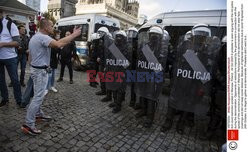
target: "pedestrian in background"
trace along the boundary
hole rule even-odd
[[[56,93],[57,92],[59,91],[55,88],[54,84],[55,80],[55,74],[58,64],[58,60],[59,54],[61,49],[59,48],[52,48],[51,51],[51,56],[50,63],[51,73],[49,73],[48,83],[47,86],[47,91],[46,89],[45,94],[47,94],[49,90],[50,90]],[[60,33],[57,29],[56,31],[55,29],[53,37],[55,40],[59,40],[60,38]]]
[[[72,61],[74,57],[75,59],[76,55],[76,48],[75,43],[76,42],[72,41],[70,43],[63,47],[61,51],[60,56],[61,67],[60,76],[57,82],[63,81],[63,79],[65,67],[66,66],[68,67],[70,79],[70,84],[73,84],[73,74]],[[65,37],[69,36],[70,34],[71,36],[71,32],[69,31],[68,31],[65,33]]]
[[[20,82],[21,86],[25,87],[24,79],[25,75],[26,64],[27,60],[28,46],[29,39],[25,32],[26,30],[24,26],[23,25],[19,25],[21,26],[18,26],[18,28],[20,36],[21,41],[20,45],[17,49],[18,57],[18,63],[20,63],[20,68],[21,72],[20,77]]]
[[[5,68],[6,68],[10,77],[12,84],[13,82],[13,87],[14,95],[16,102],[17,105],[20,105],[22,99],[20,82],[19,82],[18,78],[17,65],[18,60],[16,51],[15,50],[16,47],[19,47],[20,43],[20,39],[19,32],[17,26],[13,23],[11,19],[3,17],[2,9],[1,11],[0,9],[0,88],[2,99],[0,106],[1,107],[7,104],[9,100],[8,93],[8,91],[5,78]]]

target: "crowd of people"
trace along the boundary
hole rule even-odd
[[[226,130],[224,109],[225,103],[225,93],[226,75],[225,71],[226,57],[226,41],[211,35],[211,31],[207,25],[203,24],[199,24],[195,26],[182,37],[179,38],[178,46],[173,48],[170,42],[171,38],[167,31],[158,26],[153,26],[145,31],[139,31],[135,28],[131,28],[126,31],[121,30],[110,33],[108,27],[100,27],[97,32],[91,35],[90,56],[91,69],[97,72],[91,76],[90,87],[97,87],[100,81],[100,91],[96,92],[96,95],[106,95],[100,102],[105,102],[114,101],[108,105],[113,108],[112,112],[117,113],[121,111],[122,107],[122,103],[125,99],[126,89],[129,86],[131,94],[129,106],[139,111],[135,117],[141,117],[146,116],[144,127],[149,128],[152,126],[157,106],[164,82],[166,73],[169,72],[170,86],[171,90],[169,96],[165,98],[168,104],[166,119],[161,129],[163,133],[171,128],[176,114],[180,114],[177,124],[176,129],[179,134],[183,134],[186,125],[194,126],[195,118],[200,121],[200,137],[209,137],[208,133],[220,127]],[[76,47],[73,40],[81,34],[81,27],[74,28],[73,32],[67,31],[64,38],[60,38],[60,31],[54,30],[52,21],[45,19],[41,19],[40,24],[39,31],[30,38],[26,36],[25,27],[21,25],[17,27],[10,19],[6,18],[1,15],[0,40],[0,87],[2,100],[0,104],[0,108],[9,102],[8,90],[6,83],[5,67],[7,69],[11,82],[10,84],[13,88],[16,104],[21,107],[28,107],[25,119],[25,124],[21,127],[23,132],[35,135],[40,134],[41,130],[37,129],[35,124],[36,120],[50,121],[53,118],[44,114],[41,108],[44,98],[48,91],[58,92],[55,86],[55,72],[58,67],[59,60],[61,64],[60,76],[57,82],[63,81],[64,71],[66,65],[69,70],[70,80],[69,84],[73,84],[73,75],[72,62],[76,57]],[[28,57],[31,73],[26,85],[25,83],[25,68]],[[18,65],[19,61],[21,70],[20,81],[18,77]],[[22,96],[21,92],[21,86],[26,87]]]

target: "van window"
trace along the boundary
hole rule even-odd
[[[171,37],[170,42],[173,47],[176,48],[178,44],[179,40],[182,35],[186,35],[184,34],[193,28],[190,26],[165,26],[164,28],[167,32],[168,30],[168,32]]]
[[[102,24],[97,24],[99,23],[95,24],[94,33],[96,33],[99,28],[102,27],[107,27],[110,33],[113,35],[114,32],[120,29],[118,27],[110,26]]]
[[[167,30],[171,37],[170,43],[171,43],[174,48],[176,48],[181,37],[181,36],[185,35],[188,31],[192,30],[192,26],[165,26],[164,29]],[[211,36],[216,36],[220,38],[221,40],[226,34],[226,27],[219,27],[211,26],[209,27],[211,30]]]
[[[76,25],[72,25],[64,26],[59,26],[58,28],[61,32],[61,36],[62,38],[65,37],[65,33],[68,31],[70,31],[72,33],[75,26],[81,26],[82,28],[82,34],[75,39],[75,41],[87,41],[88,37],[88,31],[89,27],[88,29],[89,25],[87,24],[80,24]]]

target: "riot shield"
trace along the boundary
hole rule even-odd
[[[121,89],[125,89],[126,87],[126,75],[125,70],[129,67],[130,63],[128,59],[127,60],[128,54],[128,49],[127,42],[127,38],[125,37],[121,40],[116,39],[118,38],[112,39],[111,37],[107,36],[105,38],[105,84],[107,89],[110,90],[115,91]],[[123,42],[121,43],[120,41],[121,41]]]
[[[220,48],[220,43],[218,39],[214,39],[207,37],[193,36],[191,40],[187,40],[182,42],[178,45],[177,52],[176,61],[174,66],[173,81],[171,86],[171,90],[169,100],[169,106],[178,110],[189,112],[192,112],[196,114],[206,114],[209,109],[211,100],[212,83],[212,79],[214,75],[213,69],[214,71],[216,64],[216,53]]]
[[[161,93],[163,81],[164,81],[164,71],[166,63],[168,47],[168,40],[164,39],[163,36],[156,42],[150,42],[149,38],[148,33],[147,31],[140,31],[138,37],[137,61],[136,68],[136,77],[137,75],[135,90],[136,94],[137,94],[142,97],[153,100],[158,100],[159,94]]]

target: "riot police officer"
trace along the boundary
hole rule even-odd
[[[171,128],[173,120],[174,109],[182,111],[182,112],[177,124],[177,131],[182,134],[184,131],[185,122],[189,113],[194,113],[197,120],[198,129],[200,138],[205,138],[204,134],[207,130],[207,114],[211,101],[211,87],[212,83],[213,71],[216,65],[216,60],[214,52],[218,52],[220,46],[217,39],[212,39],[211,35],[211,31],[207,24],[196,24],[192,29],[192,35],[191,40],[185,40],[178,45],[176,63],[174,67],[174,73],[173,84],[171,88],[170,96],[168,101],[169,105],[167,116],[165,123],[163,126],[162,131],[165,131]]]
[[[97,55],[97,62],[99,65],[99,72],[105,73],[104,72],[105,64],[104,58],[105,60],[104,55],[104,38],[109,32],[109,31],[106,27],[102,27],[98,29],[97,32],[100,36]],[[103,76],[99,75],[101,87],[101,90],[97,92],[96,91],[96,95],[106,95],[106,90],[105,83],[103,79],[104,74]]]
[[[90,54],[90,57],[91,69],[96,71],[96,73],[98,72],[98,65],[97,60],[98,50],[100,49],[99,46],[100,48],[99,44],[100,36],[98,33],[93,33],[91,36]],[[98,83],[96,81],[96,76],[98,75],[96,74],[93,75],[94,81],[92,81],[90,82],[90,86],[96,88]]]
[[[134,27],[132,27],[128,29],[128,44],[129,48],[128,46],[129,55],[131,55],[131,64],[129,68],[131,70],[136,70],[136,63],[137,57],[136,53],[138,44],[138,30]],[[136,95],[134,90],[135,84],[133,81],[131,84],[131,90],[130,88],[131,93],[131,97],[129,105],[131,107],[135,107],[136,99]]]
[[[222,40],[222,45],[220,50],[217,56],[217,61],[218,61],[217,65],[218,65],[216,69],[215,70],[215,75],[213,79],[213,84],[212,101],[210,111],[211,116],[210,119],[208,130],[208,136],[211,137],[212,137],[214,131],[218,129],[223,129],[225,133],[226,127],[226,80],[226,71],[227,47],[227,40],[225,35]],[[224,133],[224,138],[226,141],[226,136]]]
[[[148,36],[143,32],[139,32],[139,46],[137,54],[138,54],[137,71],[137,75],[144,74],[148,79],[144,81],[137,79],[136,88],[136,92],[140,97],[142,104],[142,108],[140,112],[135,115],[138,117],[146,115],[146,119],[144,123],[144,127],[148,128],[152,126],[153,123],[156,106],[157,101],[162,88],[163,80],[164,76],[163,76],[166,63],[168,47],[168,40],[165,36],[164,32],[162,28],[157,26],[152,26],[148,32]],[[154,77],[160,78],[160,81],[155,80]],[[148,42],[143,41],[148,38]]]
[[[109,77],[110,79],[109,75],[113,77],[112,81],[108,82],[106,80],[106,87],[108,90],[112,90],[114,102],[109,105],[109,106],[113,108],[112,112],[115,113],[121,111],[121,106],[124,96],[126,88],[126,71],[125,71],[129,66],[130,64],[128,51],[127,36],[125,32],[126,31],[119,31],[115,33],[114,38],[114,42],[111,41],[113,40],[107,40],[105,44],[105,57],[106,63],[105,61],[106,66],[105,71],[107,80]]]

